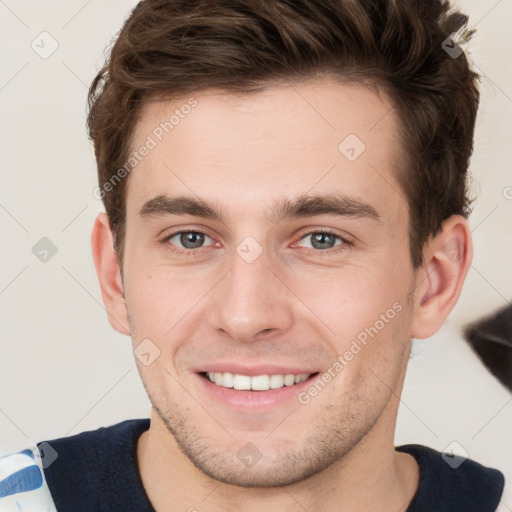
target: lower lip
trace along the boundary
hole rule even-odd
[[[312,381],[317,375],[317,373],[311,375],[308,379],[300,383],[276,389],[270,389],[266,391],[257,391],[237,390],[216,385],[207,378],[200,374],[196,374],[202,389],[216,400],[238,410],[255,411],[269,410],[275,407],[294,400],[298,401],[297,397],[299,393],[310,386]]]

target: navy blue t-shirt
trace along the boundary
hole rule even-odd
[[[154,512],[143,486],[137,467],[136,446],[138,437],[149,428],[149,420],[129,420],[112,426],[38,444],[39,449],[54,450],[59,455],[44,471],[44,475],[56,508],[58,512]],[[416,459],[420,470],[419,488],[406,512],[494,512],[499,504],[504,484],[504,477],[498,470],[487,468],[469,459],[464,460],[456,469],[445,460],[440,452],[420,445],[406,445],[397,447],[398,451],[408,453]]]

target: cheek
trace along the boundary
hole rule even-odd
[[[380,265],[350,265],[308,275],[301,275],[296,281],[296,293],[309,309],[324,325],[325,336],[333,341],[333,347],[338,353],[358,337],[364,340],[364,335],[369,329],[374,334],[376,326],[378,331],[390,331],[392,327],[397,325],[397,319],[405,308],[404,302],[408,291],[406,272],[398,272],[399,264],[386,266],[381,260]]]
[[[359,325],[353,328],[348,327],[342,334],[338,335],[333,343],[337,356],[333,368],[333,372],[340,377],[335,379],[331,397],[345,396],[344,400],[355,402],[362,402],[354,408],[359,409],[366,404],[373,404],[382,403],[388,399],[393,390],[398,394],[398,382],[407,362],[407,350],[410,345],[409,312],[400,302],[396,301],[381,313],[368,315],[365,319],[358,319]],[[339,398],[331,398],[334,405]]]
[[[211,277],[211,272],[194,270],[193,278],[190,270],[171,268],[165,265],[151,265],[140,259],[136,264],[132,264],[125,283],[125,292],[126,302],[132,325],[132,337],[167,341],[183,332],[186,326],[195,321],[194,315],[201,308],[201,301],[213,286],[217,275]]]

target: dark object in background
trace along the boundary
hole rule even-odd
[[[495,376],[506,386],[512,391],[512,305],[509,306],[488,317],[471,324],[465,328],[464,335],[466,339],[489,370]]]

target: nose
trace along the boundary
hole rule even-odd
[[[238,342],[249,343],[268,336],[281,334],[287,331],[293,325],[293,306],[292,295],[284,283],[283,278],[267,256],[264,250],[252,263],[233,250],[231,270],[227,274],[215,288],[214,293],[210,295],[211,301],[208,316],[210,327]]]

